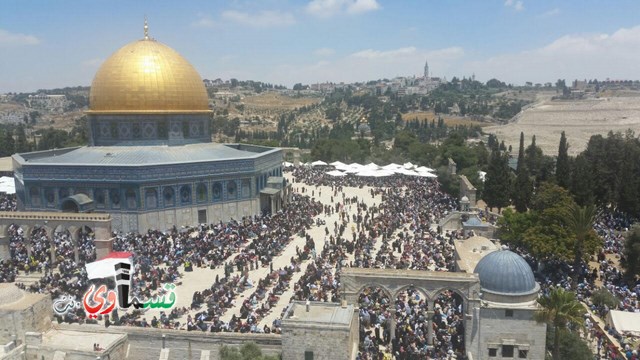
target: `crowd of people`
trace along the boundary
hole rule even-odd
[[[321,169],[298,167],[291,172],[297,186],[289,204],[280,212],[214,224],[164,231],[150,230],[145,233],[116,234],[113,250],[132,252],[134,256],[132,295],[146,299],[161,293],[164,282],[180,285],[183,272],[199,268],[224,269],[224,276],[216,277],[211,285],[193,294],[190,307],[175,308],[148,321],[143,310],[130,311],[120,316],[115,311],[109,320],[114,325],[185,329],[190,331],[280,333],[281,319],[260,327],[261,320],[274,311],[283,293],[292,288],[292,300],[335,302],[340,300],[340,273],[344,267],[454,271],[454,240],[464,237],[463,231],[442,232],[435,224],[457,208],[457,201],[440,189],[437,180],[403,175],[375,178],[353,176],[331,177]],[[387,356],[397,359],[465,359],[462,301],[454,292],[445,291],[430,305],[417,289],[407,289],[394,300],[378,288],[371,288],[359,295],[361,330],[359,360],[381,359]],[[77,263],[72,237],[68,232],[55,232],[50,240],[42,227],[27,235],[17,226],[9,227],[11,260],[0,260],[0,282],[15,281],[17,271],[42,271],[42,280],[26,289],[36,292],[49,292],[54,298],[67,293],[79,299],[92,281],[87,280],[84,264],[96,259],[92,234],[80,233]],[[599,213],[594,228],[605,242],[602,251],[597,257],[598,268],[592,271],[585,265],[580,271],[579,284],[573,284],[571,264],[551,261],[542,266],[531,256],[520,249],[516,249],[532,266],[544,293],[555,287],[576,288],[580,299],[588,303],[599,282],[621,300],[619,309],[639,312],[640,284],[626,284],[614,259],[620,259],[624,246],[623,232],[635,221],[623,214],[605,209]],[[280,256],[297,234],[306,241],[285,266],[273,269],[273,260]],[[361,198],[345,193],[346,187],[367,188],[367,193],[383,200],[378,204],[370,205]],[[91,322],[80,308],[57,320],[72,322]],[[254,283],[247,274],[257,268],[269,268],[268,274]],[[315,226],[324,228],[324,239],[311,237],[307,231]],[[330,203],[316,201],[323,191],[329,191]],[[225,321],[223,316],[237,304],[239,311]],[[241,303],[236,304],[237,296],[246,291],[253,291]],[[482,219],[495,223],[495,215],[481,212]],[[332,223],[323,223],[320,214],[338,219]],[[293,281],[294,275],[300,272],[299,281]],[[6,200],[0,197],[0,211]],[[52,261],[58,270],[52,272]]]
[[[15,194],[8,194],[0,192],[0,211],[17,211],[17,199]]]
[[[448,232],[441,234],[435,224],[458,206],[456,200],[440,190],[438,181],[417,177],[396,176],[385,178],[365,178],[353,176],[331,177],[321,170],[312,168],[297,168],[292,172],[296,181],[311,187],[312,196],[319,185],[331,186],[334,204],[330,204],[326,210],[338,212],[340,221],[333,224],[333,231],[325,230],[328,237],[318,257],[310,263],[295,288],[294,300],[339,301],[340,269],[347,267],[429,270],[436,271],[454,271],[454,251],[453,240],[462,237],[462,232]],[[433,337],[431,341],[427,340],[428,320],[425,299],[419,300],[418,290],[413,289],[407,290],[393,302],[378,288],[360,295],[360,360],[381,359],[385,356],[392,356],[397,359],[416,359],[428,356],[432,359],[464,359],[464,331],[461,318],[461,300],[448,291],[440,296],[431,319]],[[339,197],[345,187],[359,187],[369,186],[371,196],[382,195],[382,203],[378,206],[368,206],[359,198]],[[345,234],[349,222],[356,223],[349,236]],[[391,331],[390,321],[395,321],[395,333]]]

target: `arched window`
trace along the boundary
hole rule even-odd
[[[190,204],[192,200],[191,195],[191,186],[189,185],[183,185],[180,189],[180,198],[181,204]]]
[[[69,192],[68,188],[60,188],[58,192],[58,196],[60,200],[62,200],[67,197],[69,196]]]
[[[199,183],[196,188],[196,197],[198,202],[203,202],[207,201],[207,186],[203,183]]]
[[[175,193],[173,188],[171,187],[165,187],[163,191],[164,205],[166,207],[171,207],[175,206]]]
[[[235,181],[228,181],[227,184],[227,198],[230,199],[236,199],[237,197],[237,186]]]
[[[219,182],[215,182],[212,186],[212,193],[213,199],[214,201],[218,201],[222,199],[222,184]]]
[[[251,195],[251,181],[248,179],[243,179],[242,182],[242,188],[241,186],[242,196],[244,198],[249,198]]]
[[[96,204],[97,207],[104,207],[105,205],[105,191],[102,189],[97,189],[95,190],[94,191],[94,200]]]
[[[40,191],[39,187],[33,186],[29,188],[29,191],[31,205],[36,207],[40,207],[41,205]]]
[[[155,189],[146,189],[145,194],[145,200],[146,208],[149,209],[156,209],[158,204],[157,199],[157,190]]]
[[[120,208],[121,202],[120,195],[120,191],[117,189],[111,189],[109,192],[109,196],[111,204],[113,208]]]
[[[127,189],[125,194],[126,204],[128,209],[136,209],[137,207],[137,202],[135,190],[131,189]]]
[[[46,189],[45,192],[45,200],[48,207],[53,207],[56,205],[55,202],[55,193],[53,189]]]

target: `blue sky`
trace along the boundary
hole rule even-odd
[[[203,78],[252,79],[291,86],[296,83],[361,81],[401,75],[420,75],[424,62],[428,58],[433,76],[469,76],[474,73],[477,79],[484,81],[494,77],[510,83],[553,82],[559,78],[640,79],[640,1],[550,0],[310,0],[129,1],[107,0],[86,1],[1,0],[0,5],[0,91],[33,91],[37,89],[90,84],[94,74],[104,59],[120,47],[143,36],[143,18],[148,17],[151,36],[177,50],[194,65]]]

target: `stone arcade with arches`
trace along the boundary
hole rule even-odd
[[[433,305],[439,295],[445,291],[451,291],[459,296],[462,300],[465,351],[470,359],[541,359],[545,357],[546,334],[546,325],[535,321],[533,315],[539,309],[536,300],[540,289],[534,278],[532,270],[523,258],[508,250],[500,250],[489,253],[479,261],[473,273],[457,272],[439,272],[408,270],[344,268],[341,275],[343,297],[347,304],[358,304],[359,294],[369,288],[380,288],[389,299],[395,299],[406,290],[412,288],[418,290],[426,299],[428,314],[433,314]],[[395,331],[395,321],[391,321],[390,333],[393,339]],[[428,339],[432,339],[432,334],[428,334]]]
[[[37,212],[0,212],[0,259],[9,259],[9,244],[8,229],[11,225],[15,225],[23,229],[24,234],[30,234],[33,229],[40,228],[44,229],[48,238],[53,238],[54,232],[68,231],[75,246],[75,261],[78,261],[78,243],[81,233],[94,233],[95,238],[96,254],[99,259],[105,256],[111,251],[112,242],[111,239],[111,218],[109,214],[99,214],[93,213],[85,214],[79,213]],[[55,260],[55,249],[52,245],[51,250],[51,258]],[[30,256],[31,250],[28,241],[25,245]]]

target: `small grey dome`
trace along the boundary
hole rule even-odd
[[[474,272],[479,275],[480,283],[482,290],[488,292],[501,295],[518,296],[537,294],[539,287],[535,280],[533,272],[527,262],[520,256],[508,250],[498,250],[490,253],[481,259],[476,266]]]
[[[472,217],[462,224],[465,226],[473,226],[477,227],[482,226],[484,225],[480,219],[476,217]]]

